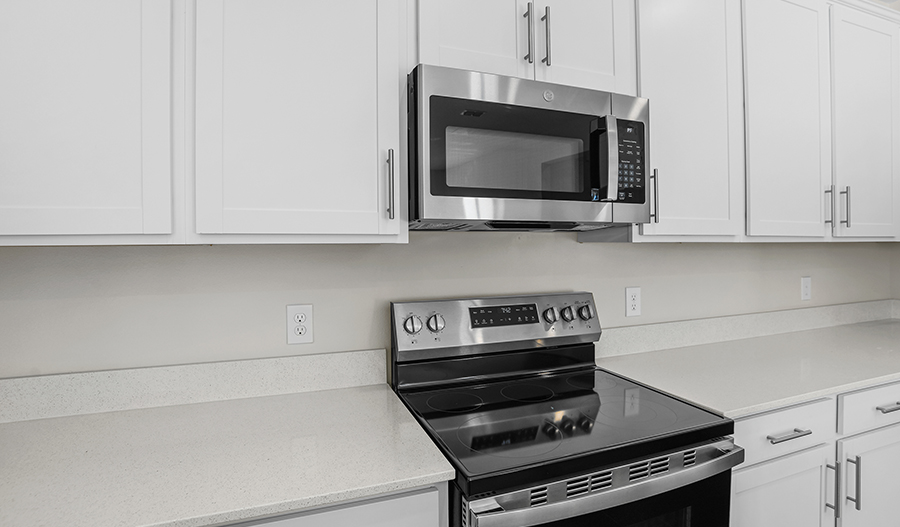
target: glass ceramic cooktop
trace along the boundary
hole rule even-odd
[[[470,477],[542,463],[617,447],[625,444],[652,439],[719,423],[723,418],[715,414],[601,370],[596,369],[539,376],[404,394],[407,403],[459,469]]]

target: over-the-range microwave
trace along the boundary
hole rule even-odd
[[[583,231],[651,221],[648,170],[649,101],[643,98],[529,80],[420,64],[409,75],[410,230],[471,231],[475,230],[562,231]]]

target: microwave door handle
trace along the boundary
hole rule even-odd
[[[615,116],[608,115],[604,117],[606,126],[607,136],[608,167],[607,168],[607,194],[602,201],[616,201],[618,195],[619,145],[617,120]]]

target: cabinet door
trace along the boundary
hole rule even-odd
[[[421,63],[516,77],[533,78],[535,60],[527,61],[530,21],[524,15],[528,9],[528,2],[524,0],[494,0],[487,2],[480,0],[463,0],[443,1],[425,0],[418,3],[419,59]]]
[[[324,2],[298,2],[287,0],[198,0],[196,8],[196,232],[204,234],[393,234],[399,231],[399,214],[390,219],[387,210],[392,200],[397,208],[399,173],[386,162],[392,149],[396,167],[400,167],[400,97],[403,92],[399,70],[401,33],[399,0]],[[260,236],[259,242],[272,241]]]
[[[171,108],[172,36],[171,2],[149,0],[5,0],[0,3],[0,159],[0,235],[163,234],[172,232]],[[16,244],[15,237],[3,238],[1,244]]]
[[[821,527],[834,523],[834,512],[826,507],[826,503],[833,505],[834,489],[834,472],[828,469],[833,453],[834,443],[828,443],[801,452],[735,471],[732,480],[731,527],[766,527],[779,526],[802,527]]]
[[[825,190],[830,187],[831,163],[830,92],[828,6],[824,0],[744,0],[744,29],[746,92],[747,234],[753,236],[774,235],[824,237],[827,231],[825,221]]]
[[[635,16],[634,0],[551,0],[542,2],[535,2],[535,78],[543,81],[632,95],[636,95]]]
[[[658,170],[658,193],[661,203],[653,203],[653,209],[659,213],[659,222],[642,226],[642,235],[740,235],[743,227],[743,209],[741,205],[743,178],[742,95],[740,0],[710,2],[703,0],[640,0],[638,4],[638,20],[640,96],[649,98],[651,111],[650,144],[650,168]]]
[[[838,441],[838,459],[842,462],[844,475],[842,479],[841,508],[842,527],[885,527],[897,525],[896,501],[897,497],[897,476],[900,471],[900,425],[895,425]]]
[[[897,189],[900,185],[900,25],[842,6],[832,6],[833,35],[834,121],[834,179],[838,194],[836,208],[839,219],[835,225],[835,236],[897,236],[900,223],[900,194]]]

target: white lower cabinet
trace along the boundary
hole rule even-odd
[[[735,442],[746,450],[745,462],[733,472],[731,518],[731,527],[769,527],[773,526],[818,527],[832,524],[834,517],[832,506],[835,498],[834,445],[835,402],[833,398],[823,398],[814,401],[738,419],[735,424]]]
[[[731,527],[771,527],[775,526],[806,527],[820,527],[830,524],[834,517],[833,511],[826,507],[826,503],[833,504],[834,473],[828,466],[833,465],[834,443],[825,443],[803,451],[738,470],[733,473],[732,488]]]
[[[898,525],[896,505],[900,467],[900,425],[894,425],[858,435],[838,441],[838,458],[841,462],[844,474],[840,496],[841,508],[840,526],[845,527],[892,527]]]
[[[377,527],[436,527],[440,526],[439,492],[435,487],[417,492],[384,498],[272,519],[235,524],[228,527],[250,527],[254,526],[277,527],[352,527],[356,526]]]
[[[735,420],[735,442],[746,449],[745,463],[733,472],[731,519],[731,527],[763,527],[780,526],[893,527],[900,525],[895,511],[898,475],[900,471],[900,382],[874,386],[840,394],[835,399],[826,398]]]

